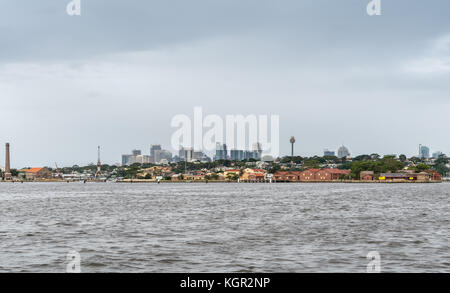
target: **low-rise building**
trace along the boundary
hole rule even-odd
[[[370,181],[374,180],[375,177],[374,172],[375,171],[362,171],[360,174],[360,180],[366,181]]]
[[[300,182],[301,180],[301,173],[303,172],[297,171],[277,171],[273,176],[273,180],[276,182]]]
[[[300,173],[300,181],[305,182],[331,181],[335,181],[341,179],[343,175],[348,175],[350,174],[350,170],[331,169],[327,168],[329,169],[309,169],[304,171]]]
[[[25,175],[27,180],[32,180],[47,179],[51,179],[52,177],[52,173],[46,168],[32,168],[27,170]]]
[[[245,169],[244,169],[241,176],[240,175],[240,180],[243,181],[262,182],[266,180],[267,171],[263,169],[259,169],[247,168]]]
[[[301,171],[300,177],[300,181],[308,182],[309,181],[316,181],[316,173],[321,169],[309,169],[302,172]]]

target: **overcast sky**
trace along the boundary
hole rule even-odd
[[[420,143],[430,146],[431,150],[450,154],[450,136],[447,131],[450,119],[450,0],[382,0],[382,16],[366,15],[367,0],[171,0],[149,1],[81,0],[82,16],[66,15],[67,0],[0,0],[0,143],[11,142],[13,167],[85,164],[96,161],[96,147],[101,144],[103,163],[120,163],[120,156],[136,148],[148,155],[150,145],[158,143],[171,150],[170,139],[174,130],[170,125],[172,117],[177,114],[193,115],[194,106],[201,106],[206,114],[230,115],[235,114],[278,114],[280,118],[280,149],[282,154],[289,154],[289,136],[296,136],[296,153],[303,156],[322,155],[324,148],[335,150],[344,143],[354,155],[367,153],[416,155]],[[0,153],[4,159],[4,146]]]

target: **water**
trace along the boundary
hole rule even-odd
[[[81,254],[81,272],[365,272],[369,261],[365,258],[370,251],[378,251],[381,256],[381,272],[450,272],[450,184],[193,184],[188,184],[42,183],[0,183],[0,272],[66,272],[66,254],[73,249]]]

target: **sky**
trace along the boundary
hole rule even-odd
[[[61,166],[84,165],[97,162],[97,145],[102,146],[102,162],[112,164],[121,162],[121,155],[138,148],[148,155],[151,144],[160,144],[173,152],[170,142],[175,129],[170,126],[174,115],[183,114],[193,117],[193,107],[202,107],[204,115],[280,115],[280,155],[290,154],[289,137],[296,136],[295,154],[303,156],[322,155],[325,148],[335,150],[344,143],[353,155],[372,153],[417,155],[419,144],[430,146],[432,152],[439,151],[450,154],[450,137],[446,131],[450,120],[450,0],[382,0],[382,16],[369,16],[366,12],[367,0],[167,0],[153,1],[81,0],[81,16],[68,16],[65,10],[69,0],[0,0],[0,144],[11,142],[12,167]],[[0,147],[0,156],[4,159],[4,147]]]

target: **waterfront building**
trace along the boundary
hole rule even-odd
[[[363,171],[361,172],[360,173],[360,180],[369,181],[375,180],[373,179],[375,178],[374,171]]]
[[[228,179],[233,176],[240,176],[241,170],[239,169],[228,169],[230,170],[225,170],[224,172],[224,176],[227,180]]]
[[[248,169],[244,169],[241,176],[240,175],[240,180],[243,181],[258,182],[262,182],[266,180],[267,171],[263,169],[259,169],[247,168]]]
[[[309,169],[302,172],[301,171],[300,177],[300,181],[310,182],[325,181],[331,181],[338,180],[340,179],[342,175],[346,175],[350,174],[350,170],[328,169]]]
[[[52,173],[46,168],[41,167],[39,168],[32,168],[27,170],[25,175],[27,180],[31,180],[48,179],[52,178]]]
[[[429,181],[431,177],[428,172],[414,173],[398,172],[396,173],[382,173],[380,174],[378,179],[382,181]]]
[[[351,155],[350,154],[350,153],[347,147],[343,146],[341,146],[338,150],[338,158],[346,158]]]
[[[273,175],[273,180],[276,182],[299,182],[301,178],[300,177],[302,172],[298,171],[279,171],[274,174]]]

